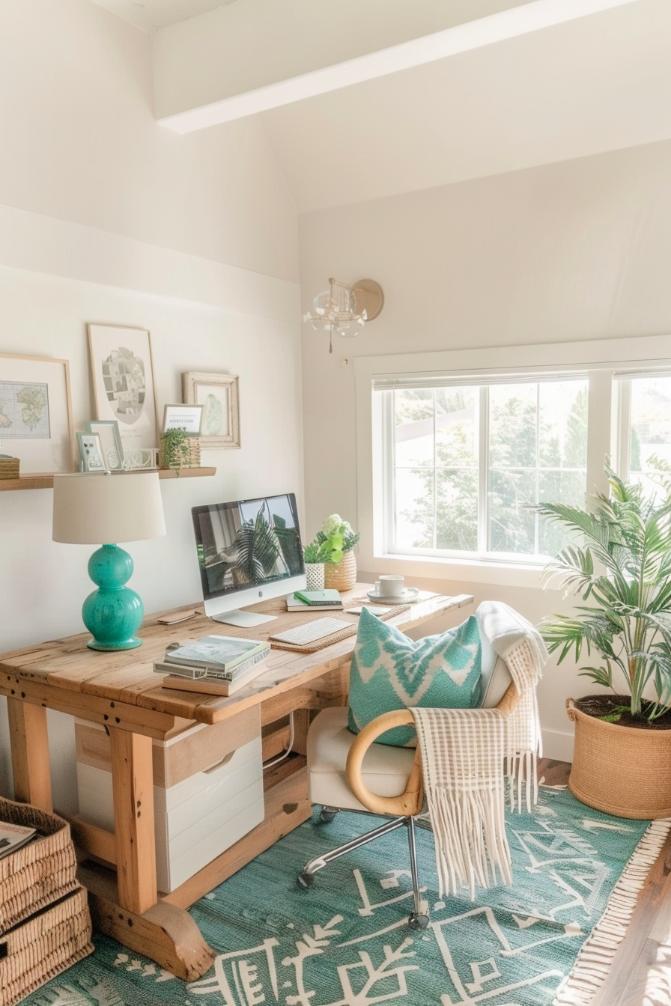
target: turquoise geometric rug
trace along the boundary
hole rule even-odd
[[[475,902],[458,898],[438,900],[432,834],[422,829],[418,834],[420,873],[431,909],[431,927],[424,933],[405,927],[411,904],[406,837],[403,829],[338,861],[319,874],[311,891],[298,890],[294,878],[306,861],[375,825],[375,819],[342,813],[330,824],[305,823],[195,905],[191,912],[218,956],[214,968],[200,981],[187,985],[107,937],[96,938],[96,953],[25,1000],[25,1006],[296,1006],[476,1006],[549,1006],[576,963],[581,948],[610,905],[602,930],[592,937],[588,962],[580,964],[558,1002],[588,1002],[624,931],[638,891],[663,843],[669,824],[619,820],[586,808],[563,789],[544,788],[534,815],[509,815],[508,827],[514,866],[514,885],[481,893]]]

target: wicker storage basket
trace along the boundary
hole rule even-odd
[[[640,820],[671,817],[671,730],[638,728],[609,723],[583,713],[570,698],[567,702],[568,717],[575,722],[575,738],[574,753],[568,788],[580,801],[596,809],[616,816]]]
[[[327,563],[325,566],[325,577],[324,584],[326,589],[335,589],[341,592],[351,590],[355,586],[357,578],[357,564],[355,555],[353,550],[348,550],[344,555],[342,559],[339,563]]]
[[[0,937],[9,929],[41,909],[77,889],[76,872],[76,859],[68,823],[55,815],[46,813],[28,805],[0,798],[0,819],[13,824],[36,828],[40,835],[22,848],[0,860]]]
[[[79,888],[50,908],[45,909],[33,918],[13,929],[0,939],[0,993],[2,1006],[13,1006],[40,986],[94,951],[91,941],[91,924],[86,892],[83,888]]]

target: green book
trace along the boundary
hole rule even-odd
[[[322,606],[329,605],[340,606],[342,602],[339,592],[334,589],[324,589],[320,590],[313,590],[297,591],[293,594],[296,598],[308,605]]]

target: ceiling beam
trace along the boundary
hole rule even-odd
[[[310,29],[316,26],[306,22],[305,36],[296,38],[296,32],[288,31],[280,38],[258,35],[260,50],[270,42],[273,46],[272,59],[258,59],[259,72],[276,77],[254,87],[254,63],[245,47],[251,28],[238,19],[247,15],[247,4],[233,5],[157,32],[154,45],[155,101],[158,123],[180,134],[193,132],[442,59],[616,7],[640,2],[640,0],[507,0],[504,10],[501,0],[480,0],[479,9],[496,11],[427,34],[286,76],[282,74],[283,65],[295,68],[302,55],[307,59],[324,46],[325,23],[319,25],[322,34],[315,36],[315,47],[311,47]],[[241,86],[237,87],[231,72],[236,70],[235,51],[238,40],[245,62],[240,64]],[[295,13],[302,2],[314,4],[316,0],[287,0]],[[295,47],[285,60],[282,45]],[[272,0],[277,15],[281,0]],[[234,16],[241,36],[236,40]],[[357,27],[354,21],[349,25],[354,35]],[[469,0],[471,12],[478,6]]]

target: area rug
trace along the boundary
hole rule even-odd
[[[509,815],[508,826],[514,869],[514,885],[484,892],[473,902],[456,898],[438,901],[432,835],[422,829],[418,836],[421,875],[431,911],[431,926],[423,933],[405,927],[411,901],[405,832],[399,831],[334,863],[319,875],[311,891],[297,889],[294,877],[307,860],[373,826],[375,819],[342,813],[330,824],[305,823],[195,905],[191,912],[218,956],[213,968],[203,979],[188,985],[104,936],[96,939],[96,953],[25,1000],[26,1006],[273,1006],[401,1006],[542,1006],[589,1003],[608,970],[648,872],[664,842],[670,822],[630,822],[593,811],[576,801],[564,788],[543,788],[534,815]]]

